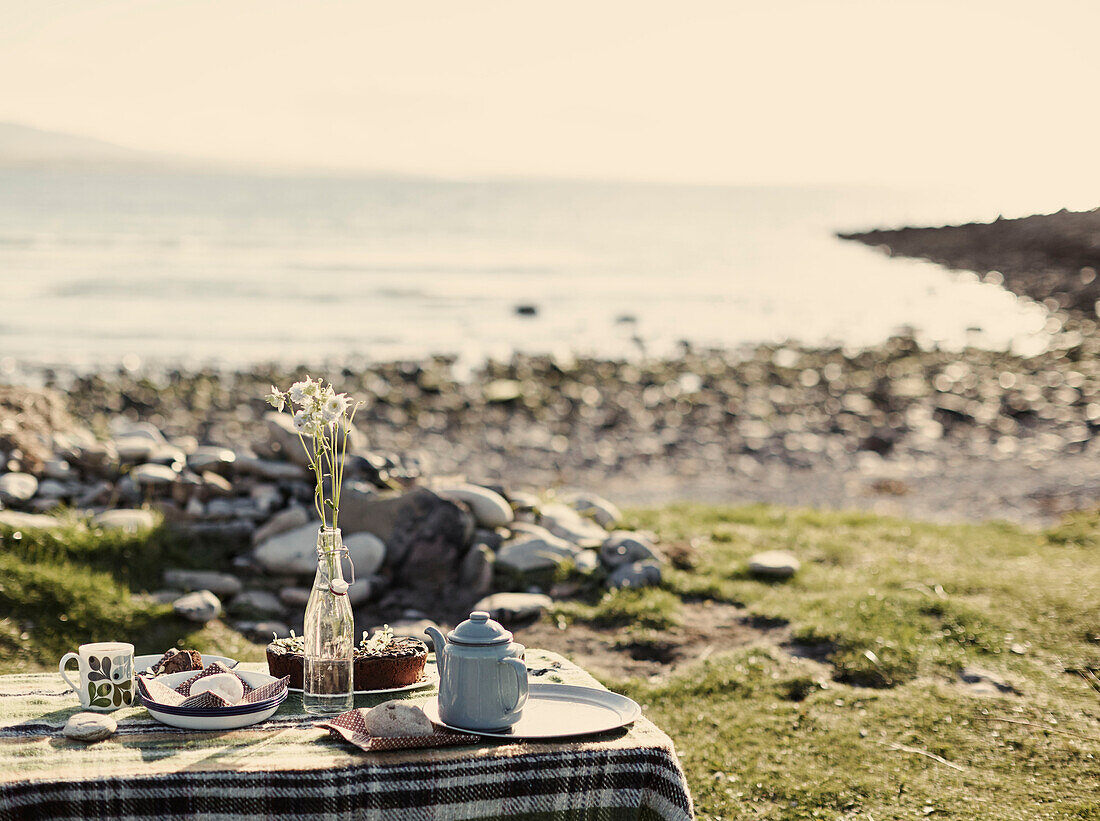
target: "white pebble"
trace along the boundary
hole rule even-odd
[[[63,730],[63,734],[67,737],[84,742],[92,742],[99,741],[115,733],[117,729],[117,724],[114,718],[100,713],[83,712],[75,714],[69,718]]]

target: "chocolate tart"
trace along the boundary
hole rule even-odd
[[[379,690],[396,688],[414,684],[422,678],[427,657],[427,647],[425,643],[415,638],[404,637],[391,640],[383,649],[367,649],[361,646],[356,650],[353,666],[353,682],[356,690]]]
[[[353,683],[356,691],[373,690],[384,690],[407,686],[416,683],[423,677],[428,651],[425,643],[415,638],[390,638],[384,642],[369,642],[365,640],[356,648],[353,664]],[[273,641],[267,646],[266,651],[269,673],[276,677],[290,676],[289,687],[302,689],[304,676],[304,641],[301,636]]]

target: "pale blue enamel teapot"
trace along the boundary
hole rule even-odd
[[[513,635],[483,611],[476,611],[446,636],[433,627],[426,628],[435,645],[436,661],[440,677],[438,702],[440,719],[443,723],[460,728],[489,731],[508,728],[519,721],[528,695],[527,669],[523,659],[524,647],[512,641]]]

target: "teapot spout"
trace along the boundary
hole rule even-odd
[[[445,655],[444,651],[447,641],[441,632],[436,628],[432,626],[427,626],[425,631],[431,639],[434,647],[437,668],[441,679],[445,674]]]

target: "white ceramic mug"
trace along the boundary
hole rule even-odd
[[[60,674],[69,686],[77,693],[81,706],[86,709],[107,712],[132,704],[134,699],[134,645],[127,643],[101,642],[81,645],[76,653],[70,652],[63,656],[59,665]],[[79,687],[66,675],[66,666],[70,660],[77,660],[79,665]]]

